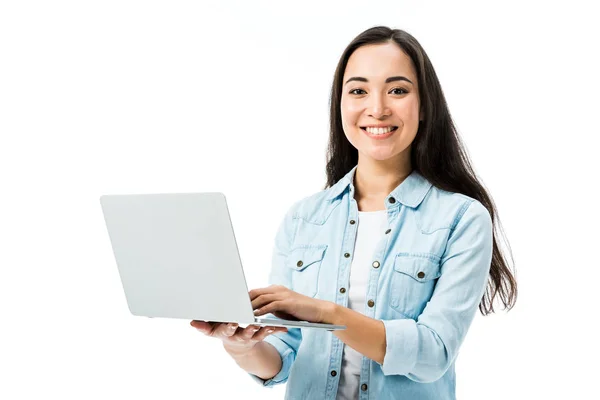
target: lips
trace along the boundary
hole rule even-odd
[[[376,133],[373,131],[369,132],[366,128],[366,127],[361,127],[360,129],[369,137],[376,140],[381,140],[386,139],[389,137],[393,135],[398,128],[397,126],[391,126],[392,129],[386,132],[384,129],[383,133]]]
[[[399,128],[398,127],[393,125],[389,125],[385,126],[362,126],[359,128],[366,132],[370,131],[369,133],[375,134],[379,133],[380,134],[387,133],[388,130],[394,131]]]

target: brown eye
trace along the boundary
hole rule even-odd
[[[401,93],[395,92],[397,93],[393,93],[399,95],[406,93],[408,93],[405,89],[401,88],[395,88],[390,91],[390,92],[399,91],[401,91]]]
[[[350,91],[349,94],[362,94],[365,92],[361,89],[354,89]],[[356,93],[354,92],[359,91],[364,92],[362,93]]]

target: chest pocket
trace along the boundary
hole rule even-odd
[[[318,280],[322,261],[325,255],[327,245],[304,245],[292,249],[286,261],[286,266],[293,270],[292,275],[292,290],[310,297],[314,297],[318,291]]]
[[[440,275],[440,259],[437,255],[426,253],[420,254],[398,253],[394,261],[394,271],[392,275],[390,293],[390,305],[393,309],[407,317],[415,319],[420,315],[431,298],[436,282]]]

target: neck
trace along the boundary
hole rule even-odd
[[[398,158],[382,161],[359,157],[358,165],[354,175],[355,199],[359,200],[364,199],[383,199],[388,195],[409,176],[412,171],[410,157],[405,157],[400,160]]]

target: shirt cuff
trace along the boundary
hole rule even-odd
[[[250,377],[256,382],[266,387],[271,387],[276,385],[285,383],[287,381],[291,367],[295,358],[295,354],[292,348],[291,348],[275,335],[269,335],[263,341],[270,343],[276,348],[280,355],[282,360],[282,368],[274,377],[268,380],[261,379],[257,375],[249,374]]]
[[[386,351],[382,365],[381,365],[384,375],[406,375],[410,373],[417,363],[418,349],[418,329],[415,321],[411,319],[398,319],[396,320],[382,320],[385,326],[386,342]]]

